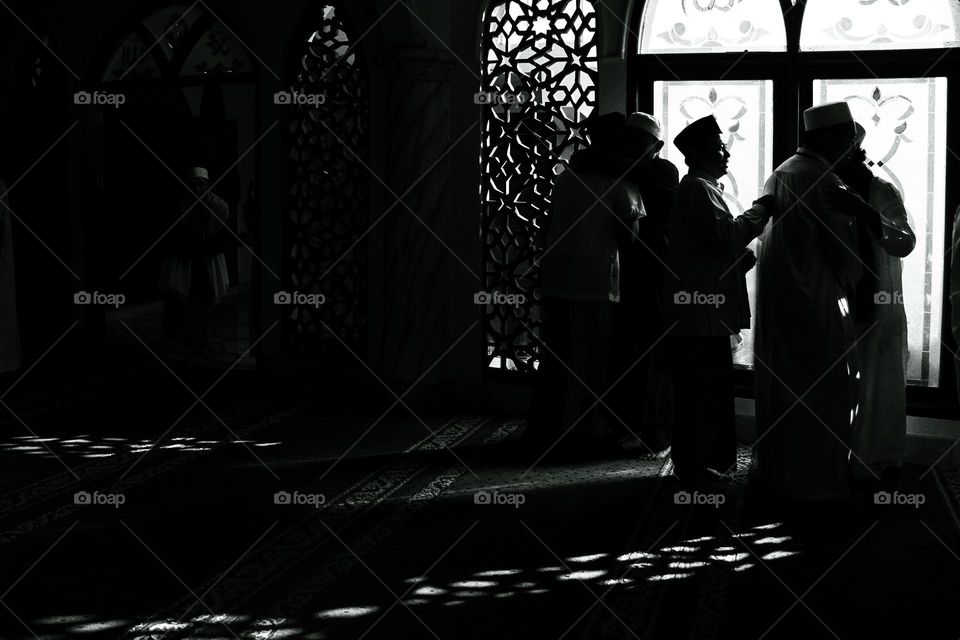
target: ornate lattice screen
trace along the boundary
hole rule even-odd
[[[503,370],[532,371],[538,366],[536,341],[540,325],[536,290],[540,277],[534,241],[549,211],[552,184],[570,156],[584,141],[578,125],[595,110],[598,75],[597,16],[593,3],[587,0],[508,0],[491,4],[487,17],[483,50],[482,89],[474,98],[483,111],[483,131],[481,155],[482,177],[481,188],[484,292],[491,295],[476,298],[484,307],[486,367]]]
[[[367,265],[366,243],[361,240],[368,223],[368,173],[364,166],[368,143],[368,99],[365,75],[351,35],[336,6],[328,4],[303,42],[298,59],[299,67],[292,86],[277,106],[286,110],[287,136],[287,194],[284,227],[285,264],[284,285],[291,298],[283,316],[285,341],[296,351],[318,353],[342,340],[359,355],[366,352]]]

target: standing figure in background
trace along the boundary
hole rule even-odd
[[[558,177],[552,195],[553,206],[540,240],[542,273],[543,349],[531,410],[529,436],[533,441],[579,453],[587,442],[599,442],[613,434],[604,402],[598,402],[607,392],[611,382],[610,365],[615,309],[620,299],[620,264],[618,241],[622,230],[635,235],[638,219],[645,215],[637,186],[624,178],[630,166],[629,153],[622,135],[626,116],[614,113],[595,118],[589,124],[591,146],[573,155],[569,168]]]
[[[12,230],[12,213],[9,207],[6,184],[0,181],[0,374],[12,372],[18,369],[21,363],[21,354],[17,314],[15,276]],[[0,386],[0,393],[6,390]]]
[[[838,167],[837,175],[865,201],[880,213],[882,224],[882,235],[876,236],[865,223],[868,217],[858,217],[860,254],[865,266],[854,296],[853,315],[858,336],[861,372],[858,419],[853,442],[854,478],[881,477],[884,473],[892,483],[903,464],[906,447],[906,369],[909,352],[907,346],[907,324],[903,301],[902,259],[910,254],[916,246],[916,236],[910,225],[902,197],[894,185],[874,175],[865,163],[866,155],[861,147],[867,131],[856,123],[855,149],[849,160]]]
[[[665,321],[674,371],[676,409],[671,454],[677,479],[692,486],[729,479],[727,472],[736,469],[736,436],[733,364],[729,337],[750,326],[750,310],[744,275],[753,265],[747,245],[762,232],[773,211],[773,199],[766,195],[735,219],[724,200],[720,180],[727,172],[729,155],[716,119],[711,115],[689,124],[674,140],[690,169],[680,183],[673,205],[669,230],[669,257],[664,288]]]
[[[169,237],[167,256],[162,267],[160,285],[165,295],[163,328],[165,339],[182,339],[196,356],[203,355],[212,310],[217,300],[227,292],[229,284],[225,253],[230,239],[227,227],[229,219],[229,207],[224,200],[210,191],[208,170],[202,167],[194,167],[188,177],[191,192],[181,199],[179,207],[179,221]]]
[[[647,216],[639,219],[637,239],[628,238],[620,246],[621,270],[621,301],[617,308],[614,339],[614,379],[619,381],[611,393],[611,407],[629,428],[620,441],[625,450],[642,450],[641,459],[664,459],[670,452],[670,427],[660,421],[665,388],[657,388],[665,376],[659,375],[665,367],[663,310],[661,297],[667,252],[667,231],[672,204],[679,182],[679,172],[673,163],[658,155],[663,146],[661,126],[656,117],[638,111],[628,117],[624,134],[640,155],[627,177],[638,186]]]

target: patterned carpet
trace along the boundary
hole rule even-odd
[[[876,504],[868,491],[847,505],[813,508],[777,503],[750,485],[750,451],[742,448],[738,473],[721,494],[684,494],[671,478],[671,464],[612,457],[540,464],[516,442],[524,423],[511,417],[389,410],[392,399],[311,380],[267,382],[251,372],[234,374],[200,405],[160,368],[164,376],[143,369],[141,383],[100,388],[102,404],[89,402],[91,390],[63,393],[51,409],[26,394],[10,399],[34,434],[13,433],[0,448],[0,462],[6,471],[0,493],[0,555],[7,586],[0,598],[0,638],[252,639],[471,638],[838,638],[884,637],[909,626],[912,637],[957,639],[960,625],[951,607],[960,597],[960,480],[957,473],[910,468],[900,494],[923,497],[923,505]],[[185,379],[199,395],[213,381],[210,373],[184,371]]]
[[[248,294],[245,289],[233,288],[213,306],[203,356],[194,355],[184,344],[163,340],[161,331],[163,312],[163,303],[158,301],[119,309],[108,313],[106,342],[112,345],[126,345],[135,351],[141,351],[147,347],[166,360],[187,365],[247,369],[254,369],[255,357],[246,353],[250,346],[248,302]]]

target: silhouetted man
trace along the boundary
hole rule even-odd
[[[721,137],[722,130],[712,115],[691,123],[675,139],[675,144],[683,154],[689,171],[681,181],[675,198],[670,222],[668,270],[665,283],[665,322],[670,329],[668,338],[674,372],[676,411],[671,453],[676,475],[682,482],[693,485],[728,479],[725,472],[736,468],[736,443],[733,368],[730,336],[750,326],[750,311],[744,274],[751,265],[746,246],[761,233],[772,212],[772,198],[764,197],[735,219],[724,200],[720,178],[726,174],[730,155]]]
[[[670,435],[669,427],[656,422],[657,403],[665,400],[652,395],[651,380],[664,360],[662,336],[664,330],[662,306],[664,267],[667,257],[667,232],[670,213],[680,176],[673,163],[658,155],[663,146],[661,126],[657,119],[649,114],[638,112],[629,116],[623,135],[635,151],[636,158],[628,176],[638,187],[647,215],[639,220],[636,238],[622,234],[623,241],[620,248],[621,266],[621,301],[617,308],[614,341],[614,378],[621,380],[611,392],[611,407],[625,427],[621,445],[627,450],[642,450],[641,459],[660,459],[669,454]]]
[[[907,345],[907,323],[903,300],[902,259],[910,254],[916,246],[916,237],[911,227],[901,194],[893,184],[873,174],[866,164],[866,153],[861,147],[867,131],[857,122],[854,153],[838,167],[837,175],[881,215],[883,224],[881,237],[870,233],[867,216],[858,217],[858,240],[864,269],[854,295],[853,315],[859,341],[858,348],[861,377],[856,429],[853,443],[855,479],[871,479],[885,475],[892,485],[899,474],[906,452],[906,370],[909,353]]]
[[[625,229],[631,234],[636,233],[637,220],[645,214],[637,187],[623,178],[630,166],[621,135],[625,121],[624,114],[608,114],[594,120],[590,128],[591,146],[574,155],[567,170],[557,178],[552,197],[553,207],[545,230],[544,251],[540,260],[542,271],[543,348],[530,420],[531,436],[546,441],[549,447],[562,440],[564,448],[576,446],[577,441],[609,435],[608,415],[597,399],[607,393],[610,382],[611,337],[613,333],[615,307],[620,299],[620,265],[617,236]]]
[[[757,442],[756,448],[758,477],[775,495],[805,501],[843,499],[850,496],[848,460],[859,396],[857,338],[852,315],[853,293],[864,268],[859,253],[857,215],[865,216],[877,235],[881,233],[877,214],[832,172],[855,147],[855,126],[849,107],[844,101],[816,106],[804,112],[805,131],[800,149],[774,171],[764,190],[775,197],[779,213],[761,239],[757,287],[757,321],[755,347]]]
[[[226,226],[230,214],[229,207],[223,199],[209,191],[209,173],[204,167],[194,167],[188,176],[191,192],[181,199],[179,207],[180,220],[170,235],[168,243],[168,256],[164,262],[159,283],[165,295],[163,330],[166,339],[183,339],[195,355],[203,355],[212,308],[216,301],[227,292],[229,285],[225,251],[229,238]]]

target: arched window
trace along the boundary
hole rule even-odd
[[[493,0],[486,14],[482,55],[482,87],[475,100],[483,111],[481,162],[482,173],[481,188],[484,291],[507,298],[477,299],[484,306],[485,364],[489,369],[531,371],[537,366],[536,337],[540,328],[536,291],[540,276],[533,242],[549,211],[553,182],[584,138],[578,125],[596,109],[598,76],[597,13],[590,0]]]
[[[181,79],[215,73],[220,74],[250,72],[253,68],[246,47],[236,39],[233,33],[202,8],[185,4],[169,6],[155,12],[129,32],[111,56],[102,78],[103,83],[135,80],[177,78]]]
[[[786,35],[780,7],[777,3],[759,0],[651,0],[644,11],[641,30],[641,54],[668,53],[709,53],[753,51],[786,51]]]
[[[638,107],[658,115],[664,124],[665,156],[685,171],[681,156],[672,143],[673,137],[692,120],[713,113],[720,123],[732,156],[729,175],[724,178],[725,195],[735,215],[760,194],[766,177],[798,146],[802,110],[825,101],[848,100],[856,118],[868,131],[864,145],[874,172],[900,188],[918,236],[918,247],[904,262],[904,302],[907,314],[910,358],[906,372],[911,386],[945,387],[940,373],[941,337],[944,331],[944,252],[948,226],[947,201],[955,204],[959,195],[946,180],[948,155],[947,96],[960,82],[956,72],[960,2],[945,0],[650,0],[644,3],[632,77],[637,89]],[[742,369],[752,369],[752,339],[745,330],[743,347],[734,358]],[[755,281],[748,278],[748,290],[753,300]]]
[[[367,273],[366,244],[362,239],[368,223],[368,174],[363,166],[367,155],[369,111],[366,72],[353,34],[338,5],[326,3],[297,45],[296,68],[285,109],[286,127],[286,199],[284,215],[285,288],[308,296],[295,300],[284,317],[287,346],[299,352],[320,353],[338,349],[341,340],[361,356],[367,352]]]
[[[948,48],[960,46],[960,6],[949,0],[850,0],[807,0],[799,48],[805,51],[827,51]]]

